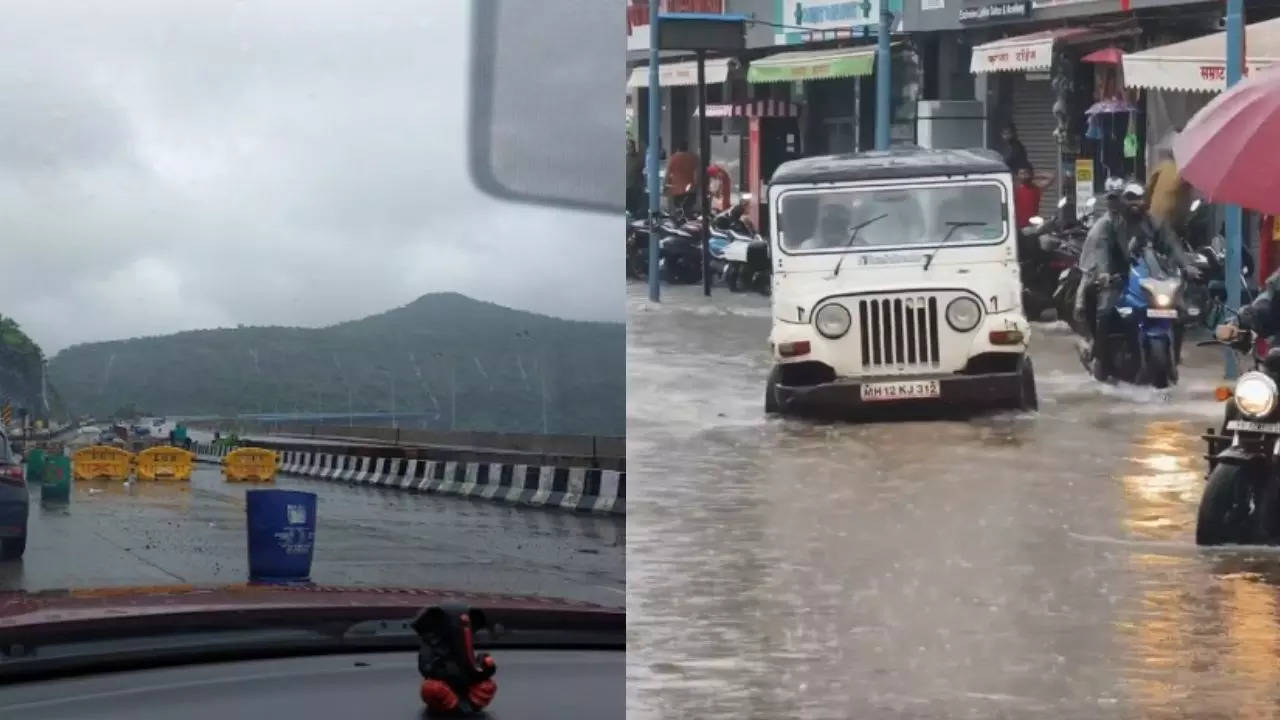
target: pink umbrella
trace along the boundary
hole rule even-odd
[[[1270,214],[1280,214],[1280,108],[1280,72],[1265,71],[1256,73],[1220,95],[1199,111],[1173,142],[1174,156],[1182,177],[1214,202],[1231,204]]]

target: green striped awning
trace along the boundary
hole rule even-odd
[[[873,75],[876,49],[873,45],[854,48],[788,52],[774,55],[752,61],[748,70],[747,80],[751,83],[789,82]]]

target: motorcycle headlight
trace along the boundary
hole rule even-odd
[[[1249,417],[1260,418],[1267,416],[1275,409],[1278,395],[1276,382],[1267,375],[1261,372],[1251,371],[1241,375],[1236,384],[1234,392],[1235,403],[1242,413]]]
[[[851,315],[845,307],[836,303],[824,305],[815,315],[815,325],[819,333],[829,339],[836,339],[846,334],[851,326]]]
[[[945,315],[948,324],[955,330],[959,332],[966,332],[975,328],[980,320],[981,310],[977,302],[970,297],[959,297],[950,302],[946,308]]]

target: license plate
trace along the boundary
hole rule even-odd
[[[1178,316],[1178,311],[1175,309],[1148,309],[1147,314],[1148,318],[1172,319],[1176,319]]]
[[[1261,423],[1243,420],[1233,420],[1228,422],[1227,429],[1239,431],[1276,434],[1280,434],[1280,423]]]
[[[940,397],[940,385],[936,379],[926,381],[911,381],[863,384],[860,388],[861,398],[864,402],[892,401]]]

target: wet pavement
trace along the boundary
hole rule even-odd
[[[1280,696],[1280,551],[1263,548],[1201,551],[1193,542],[1204,465],[1199,432],[1219,422],[1221,409],[1210,397],[1221,376],[1221,352],[1188,345],[1180,387],[1168,392],[1101,385],[1085,376],[1064,325],[1037,324],[1033,343],[1041,410],[1035,414],[1002,413],[958,421],[839,424],[764,418],[763,394],[767,368],[768,299],[720,291],[708,302],[697,288],[665,288],[661,306],[649,306],[643,285],[630,285],[628,414],[631,537],[628,552],[628,709],[633,718],[982,718],[1275,717]]]
[[[312,581],[323,584],[455,589],[559,597],[620,606],[624,599],[624,521],[436,495],[429,495],[280,476],[273,487],[316,492],[318,521]],[[20,562],[0,562],[0,591],[172,584],[242,583],[247,580],[244,492],[255,485],[225,483],[215,466],[200,464],[190,483],[167,481],[135,484],[132,489],[117,481],[76,482],[69,504],[45,504],[33,488],[27,551]]]

